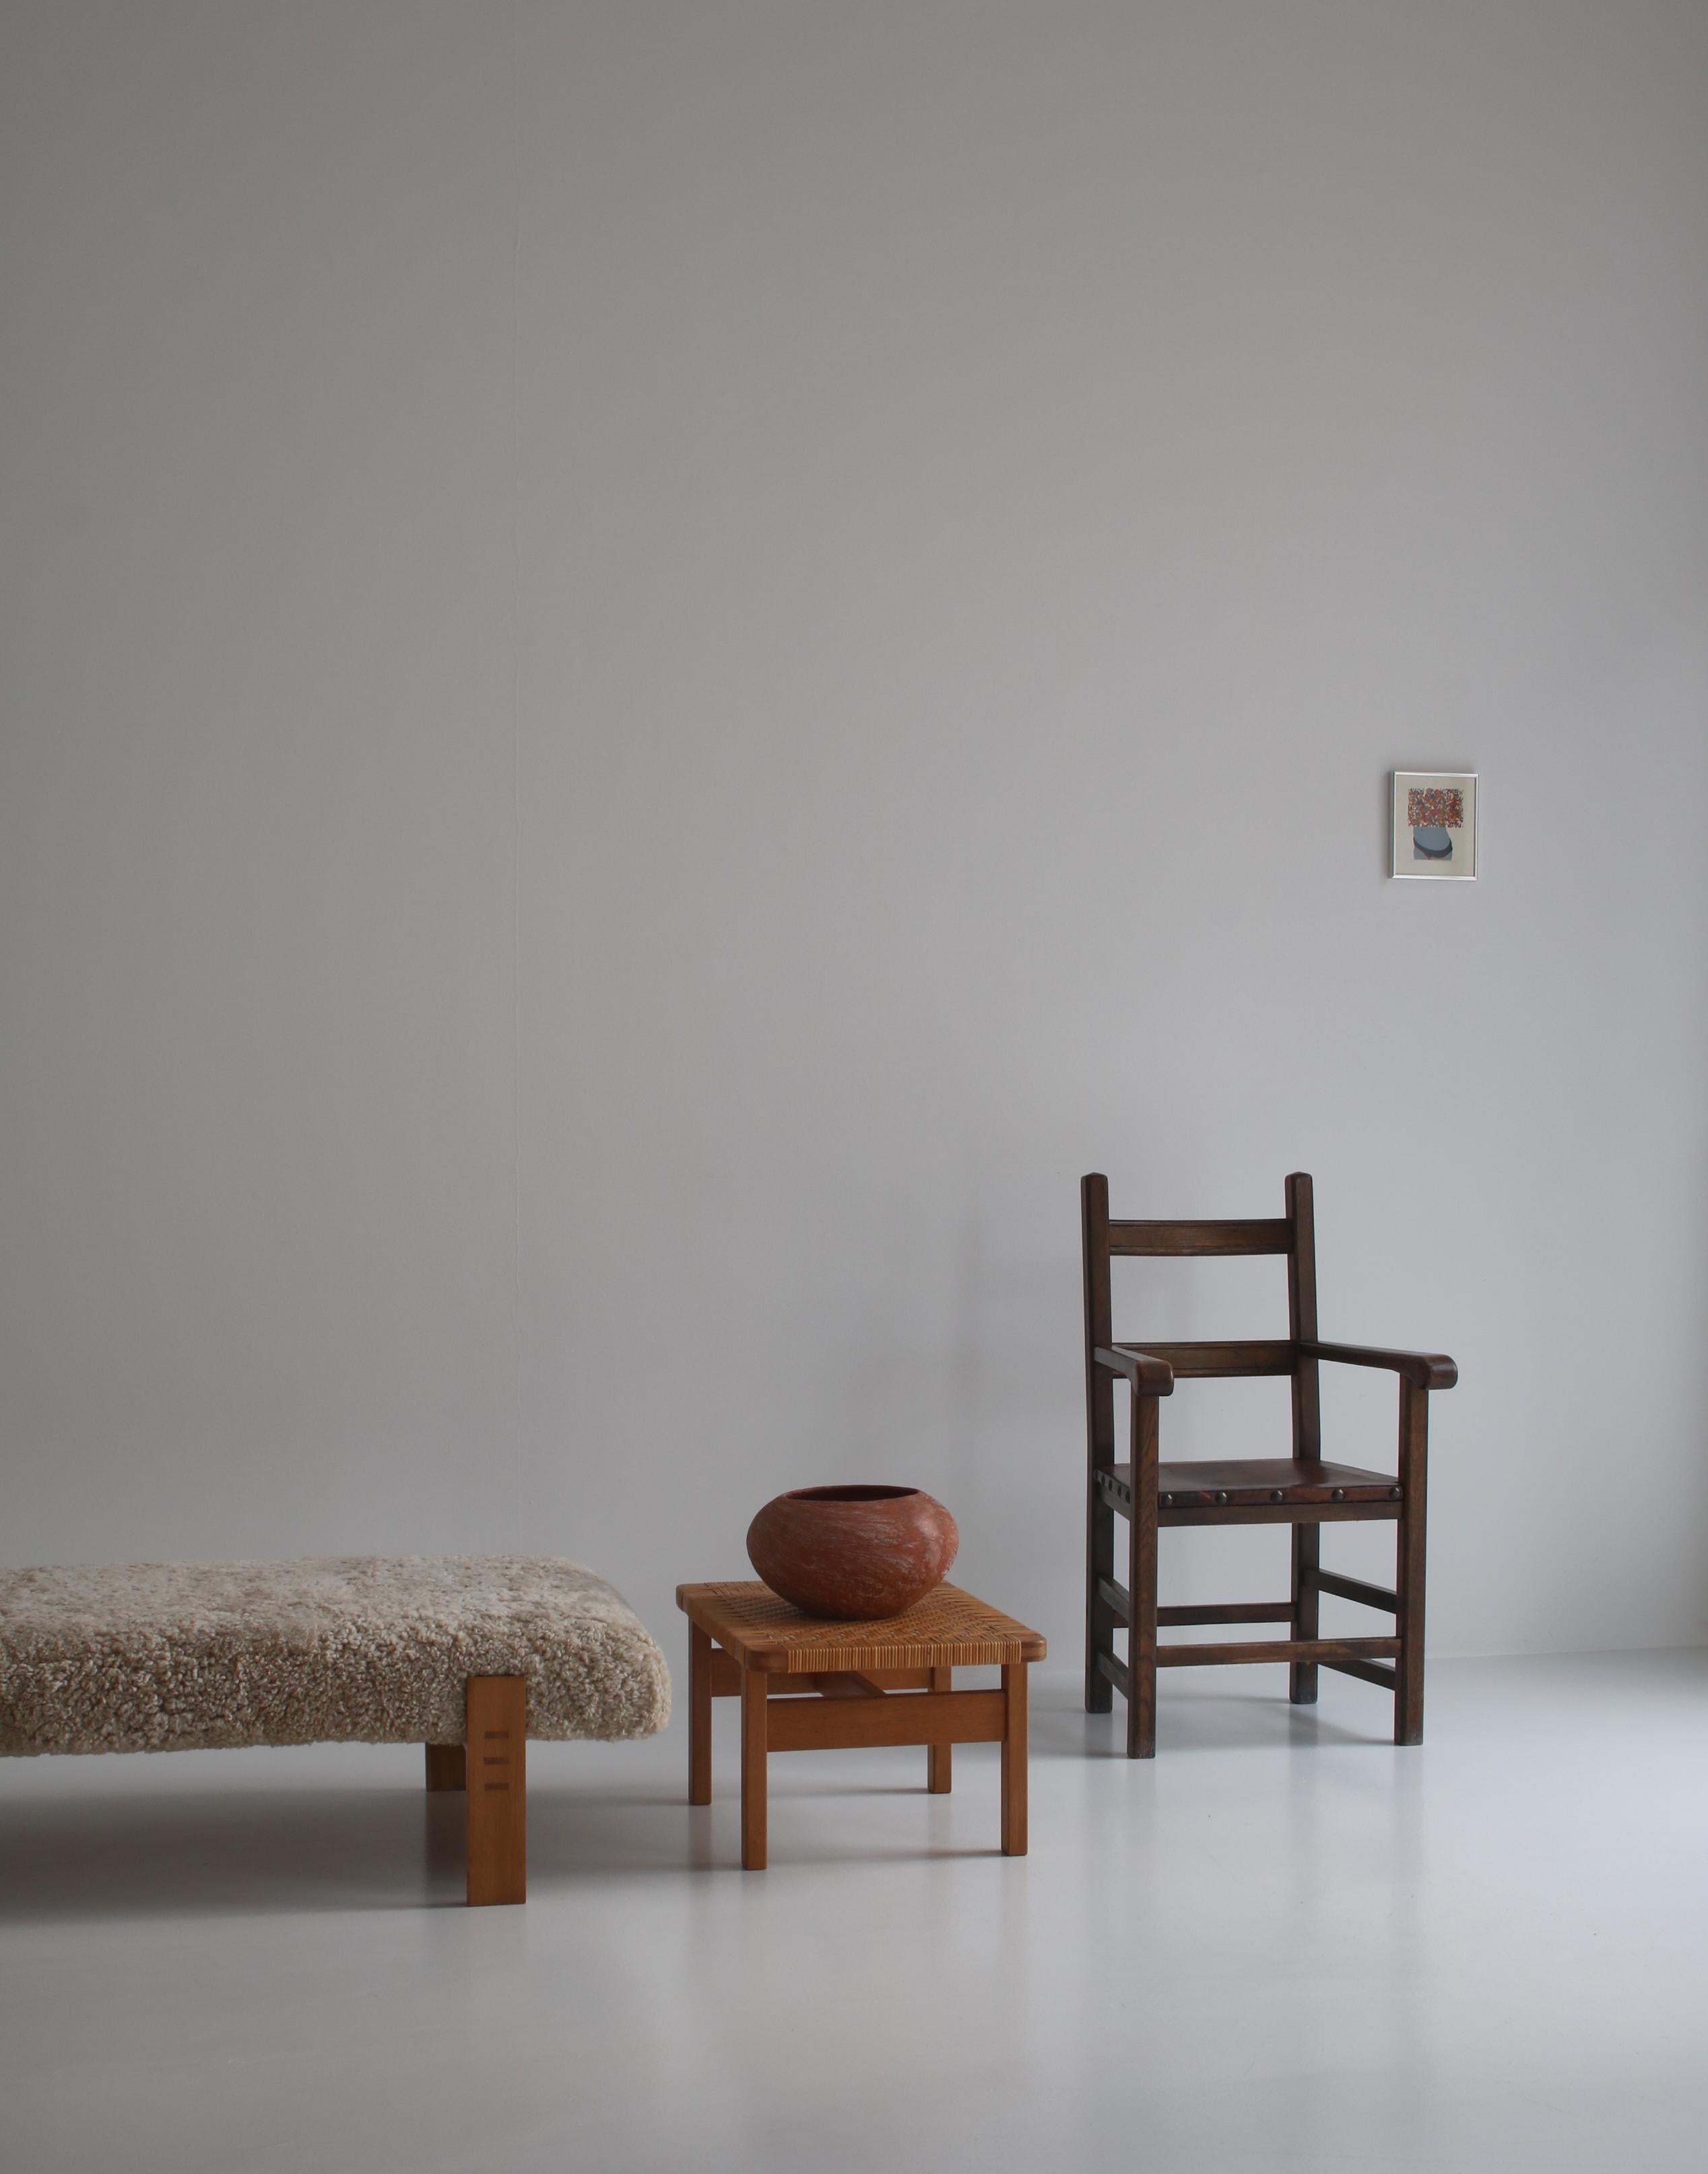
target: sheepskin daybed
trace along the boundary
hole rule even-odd
[[[0,1756],[353,1742],[424,1744],[429,1788],[467,1788],[469,1902],[522,1901],[525,1892],[525,1739],[640,1738],[662,1728],[669,1715],[669,1679],[662,1652],[614,1588],[585,1568],[561,1560],[490,1556],[433,1559],[347,1558],[275,1563],[160,1564],[0,1571]]]

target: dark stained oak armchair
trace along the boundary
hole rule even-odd
[[[1082,1181],[1088,1438],[1086,1710],[1109,1712],[1114,1688],[1127,1698],[1127,1755],[1154,1756],[1157,1668],[1286,1661],[1293,1702],[1315,1703],[1322,1666],[1392,1690],[1396,1744],[1422,1742],[1428,1397],[1455,1385],[1457,1368],[1448,1357],[1325,1342],[1318,1337],[1311,1178],[1301,1173],[1287,1177],[1283,1218],[1188,1222],[1111,1220],[1106,1177],[1093,1173]],[[1113,1257],[1284,1254],[1287,1257],[1289,1333],[1284,1341],[1116,1344],[1112,1333],[1110,1263]],[[1159,1462],[1159,1403],[1178,1380],[1283,1375],[1291,1377],[1292,1455],[1289,1458],[1165,1463]],[[1278,1523],[1292,1527],[1292,1592],[1285,1602],[1158,1607],[1157,1535],[1164,1526]],[[1323,1461],[1318,1379],[1324,1362],[1392,1371],[1399,1377],[1398,1468],[1396,1476]],[[1319,1554],[1322,1524],[1372,1519],[1397,1525],[1397,1577],[1392,1590],[1322,1570]],[[1393,1615],[1394,1636],[1326,1639],[1318,1636],[1319,1598],[1325,1592]],[[1286,1639],[1158,1646],[1159,1626],[1288,1624]],[[1123,1377],[1130,1391],[1130,1458],[1116,1462],[1115,1387]],[[1127,1584],[1116,1582],[1116,1518],[1128,1520]],[[1114,1652],[1114,1633],[1128,1632],[1127,1662]]]

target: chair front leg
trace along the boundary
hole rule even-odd
[[[1403,1378],[1400,1383],[1399,1477],[1403,1497],[1397,1531],[1397,1631],[1402,1647],[1397,1666],[1394,1740],[1400,1746],[1422,1744],[1424,1719],[1425,1556],[1429,1391]]]
[[[1128,1701],[1127,1754],[1131,1758],[1149,1759],[1155,1755],[1158,1527],[1159,1408],[1155,1395],[1139,1393],[1136,1387],[1132,1396],[1132,1508],[1129,1546]]]
[[[1316,1581],[1321,1555],[1321,1525],[1313,1522],[1292,1525],[1292,1606],[1291,1637],[1296,1641],[1314,1641],[1319,1636],[1320,1594]],[[1316,1704],[1319,1694],[1318,1665],[1294,1663],[1289,1666],[1289,1699],[1295,1704]]]
[[[1116,1576],[1116,1513],[1103,1495],[1099,1476],[1115,1462],[1115,1387],[1112,1377],[1088,1354],[1088,1432],[1085,1666],[1084,1706],[1089,1714],[1111,1712],[1113,1685],[1100,1663],[1100,1656],[1112,1657],[1118,1617],[1100,1590],[1100,1581],[1112,1584]],[[1106,1265],[1105,1262],[1104,1305],[1106,1310]],[[1094,1272],[1088,1262],[1088,1279]]]

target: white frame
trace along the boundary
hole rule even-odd
[[[1475,881],[1478,873],[1479,852],[1478,774],[1396,771],[1392,773],[1391,875],[1395,879],[1438,881]],[[1416,860],[1412,849],[1413,830],[1404,820],[1405,794],[1415,787],[1452,787],[1463,793],[1466,812],[1464,831],[1467,849],[1462,857],[1456,852],[1453,864]]]

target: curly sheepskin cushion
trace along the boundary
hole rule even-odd
[[[530,1738],[624,1739],[656,1733],[669,1717],[669,1679],[661,1652],[615,1589],[587,1570],[563,1560],[484,1556],[442,1559],[350,1558],[278,1562],[0,1570],[0,1755],[185,1749],[337,1741],[462,1743],[468,1677],[525,1674]]]

